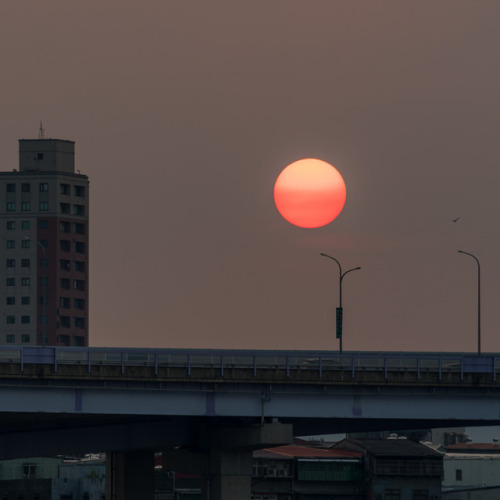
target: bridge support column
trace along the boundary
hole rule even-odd
[[[154,452],[113,452],[106,455],[106,500],[154,500]]]
[[[250,500],[251,496],[252,459],[252,450],[287,444],[293,441],[293,430],[291,425],[276,423],[253,426],[204,427],[200,429],[199,444],[196,450],[188,450],[182,449],[163,452],[163,464],[164,470],[173,470],[202,476],[202,500]]]

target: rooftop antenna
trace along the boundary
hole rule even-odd
[[[44,128],[42,124],[42,121],[40,121],[39,136],[38,138],[41,139],[45,139],[45,132]]]

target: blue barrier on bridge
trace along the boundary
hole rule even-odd
[[[468,373],[482,373],[491,374],[496,381],[496,373],[500,371],[500,354],[473,355],[467,353],[379,352],[354,352],[308,351],[225,350],[203,349],[157,349],[61,347],[0,346],[0,363],[18,363],[22,372],[26,364],[41,364],[52,365],[55,372],[60,364],[85,365],[90,374],[93,366],[119,366],[124,374],[127,367],[138,366],[151,366],[156,375],[161,367],[181,367],[186,369],[186,374],[190,376],[193,368],[215,368],[223,378],[226,369],[250,369],[256,377],[259,370],[283,370],[288,377],[292,370],[315,370],[321,378],[324,371],[349,371],[353,379],[356,372],[369,370],[383,371],[386,379],[391,372],[416,372],[419,379],[422,372],[431,372],[438,373],[440,379],[445,372],[458,372],[462,377]]]

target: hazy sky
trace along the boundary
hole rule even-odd
[[[472,258],[456,253],[460,249],[476,254],[482,265],[483,351],[500,351],[500,234],[499,223],[500,29],[500,3],[487,0],[352,1],[318,0],[187,1],[151,0],[62,1],[9,1],[0,3],[0,142],[2,171],[18,167],[18,138],[37,138],[39,121],[43,120],[47,137],[76,140],[76,168],[91,178],[91,345],[98,346],[337,349],[333,317],[338,300],[338,269],[333,261],[320,257],[320,251],[338,258],[345,268],[363,267],[344,280],[344,349],[475,351],[477,344],[477,266]],[[317,157],[334,164],[347,184],[347,204],[338,219],[321,229],[300,229],[283,220],[275,208],[272,194],[275,179],[286,165],[303,157]]]

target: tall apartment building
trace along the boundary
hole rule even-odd
[[[0,344],[88,346],[88,236],[89,186],[88,177],[75,172],[73,141],[40,138],[31,140],[19,139],[19,168],[8,172],[0,172]]]

